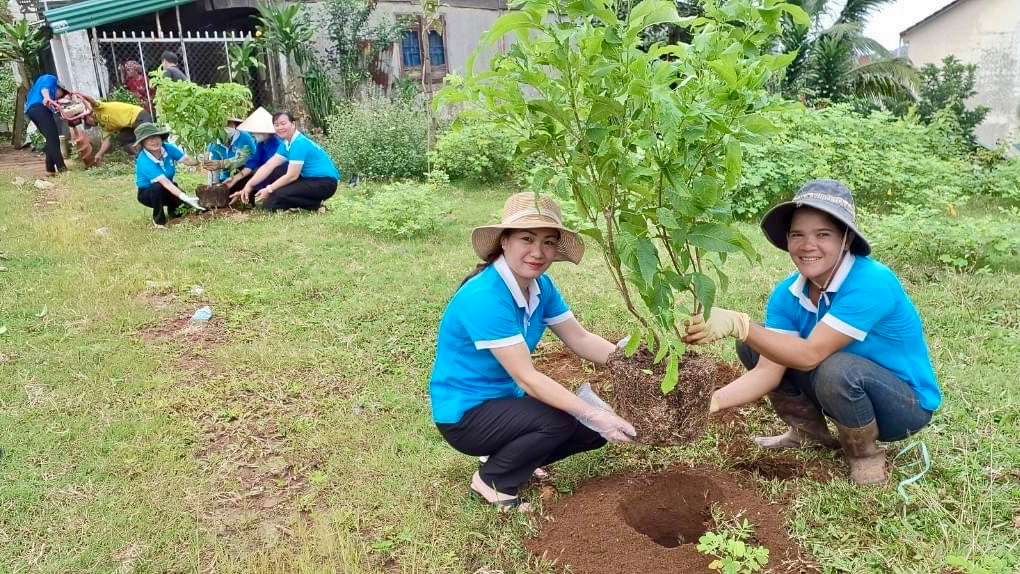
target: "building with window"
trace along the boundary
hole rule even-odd
[[[463,74],[471,56],[478,46],[482,35],[490,29],[495,20],[507,12],[507,0],[441,0],[437,25],[428,31],[429,53],[433,83],[440,85],[445,74],[453,72]],[[384,55],[379,67],[381,72],[374,80],[388,88],[399,79],[420,82],[424,59],[422,36],[421,4],[419,0],[379,0],[375,18],[398,19],[409,23],[409,27],[395,43],[389,54]],[[487,66],[488,61],[494,54],[506,52],[510,40],[503,39],[493,48],[482,53],[475,63],[476,68]]]

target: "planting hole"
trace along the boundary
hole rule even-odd
[[[679,482],[675,476],[633,492],[621,500],[619,510],[627,525],[663,547],[674,548],[684,544],[696,543],[707,530],[711,517],[708,482],[700,478],[685,476]]]

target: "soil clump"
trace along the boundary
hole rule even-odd
[[[699,438],[708,427],[710,396],[716,386],[717,367],[714,360],[706,356],[688,352],[679,361],[678,382],[674,390],[666,395],[662,395],[661,386],[667,361],[653,364],[653,355],[643,348],[628,358],[619,351],[610,356],[606,376],[593,385],[594,390],[604,400],[609,403],[618,415],[632,423],[637,431],[637,443],[655,446],[669,446],[687,444]]]
[[[613,574],[632,572],[644,574],[706,572],[713,558],[697,551],[696,546],[701,534],[718,529],[711,515],[715,505],[726,518],[747,519],[755,529],[746,543],[769,548],[767,571],[782,574],[819,571],[786,532],[783,522],[783,505],[766,502],[739,475],[709,468],[679,468],[657,475],[640,474],[606,477],[583,484],[572,494],[547,505],[539,536],[526,543],[530,551],[578,574]]]
[[[196,194],[199,199],[199,205],[207,209],[216,209],[228,207],[229,203],[230,191],[225,185],[219,184],[215,185],[199,185],[196,189]]]

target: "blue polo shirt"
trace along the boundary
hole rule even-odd
[[[43,104],[42,90],[47,89],[51,98],[56,100],[56,90],[58,86],[58,79],[54,76],[49,74],[45,74],[38,77],[27,94],[24,107],[26,114],[32,106],[38,104]]]
[[[136,156],[136,184],[138,188],[147,188],[164,176],[172,181],[176,173],[176,162],[187,155],[175,145],[163,142],[163,156],[162,161],[157,160],[151,153],[144,149]]]
[[[820,298],[817,307],[810,299],[806,278],[797,273],[780,283],[771,295],[767,306],[765,328],[807,339],[819,321],[854,340],[843,351],[866,358],[890,371],[909,384],[917,396],[922,407],[933,412],[941,403],[941,396],[930,359],[919,314],[893,272],[887,267],[867,257],[848,254],[833,276],[825,296]]]
[[[256,144],[254,153],[250,157],[247,162],[245,167],[253,171],[258,169],[274,156],[281,142],[277,136],[271,135],[265,140]]]
[[[523,392],[493,355],[491,349],[509,346],[524,342],[533,353],[547,326],[569,321],[573,316],[549,277],[543,274],[529,285],[529,299],[525,299],[505,260],[501,257],[460,288],[449,303],[440,322],[436,356],[430,382],[430,393],[434,422],[451,424],[459,422],[466,411],[488,400],[525,396]]]
[[[340,174],[326,153],[313,141],[298,130],[290,142],[285,142],[277,148],[276,155],[286,160],[291,164],[300,164],[302,168],[300,176],[306,178],[330,178],[340,180]]]

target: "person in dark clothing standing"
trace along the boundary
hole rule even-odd
[[[27,94],[24,110],[26,115],[45,138],[46,171],[52,175],[67,170],[60,148],[59,133],[52,108],[57,105],[55,101],[67,95],[67,90],[60,86],[56,77],[49,74],[43,74],[37,79]]]
[[[186,75],[180,70],[179,65],[180,60],[177,54],[171,51],[164,51],[161,56],[161,67],[163,68],[164,72],[163,76],[174,81],[187,81],[188,79]]]

